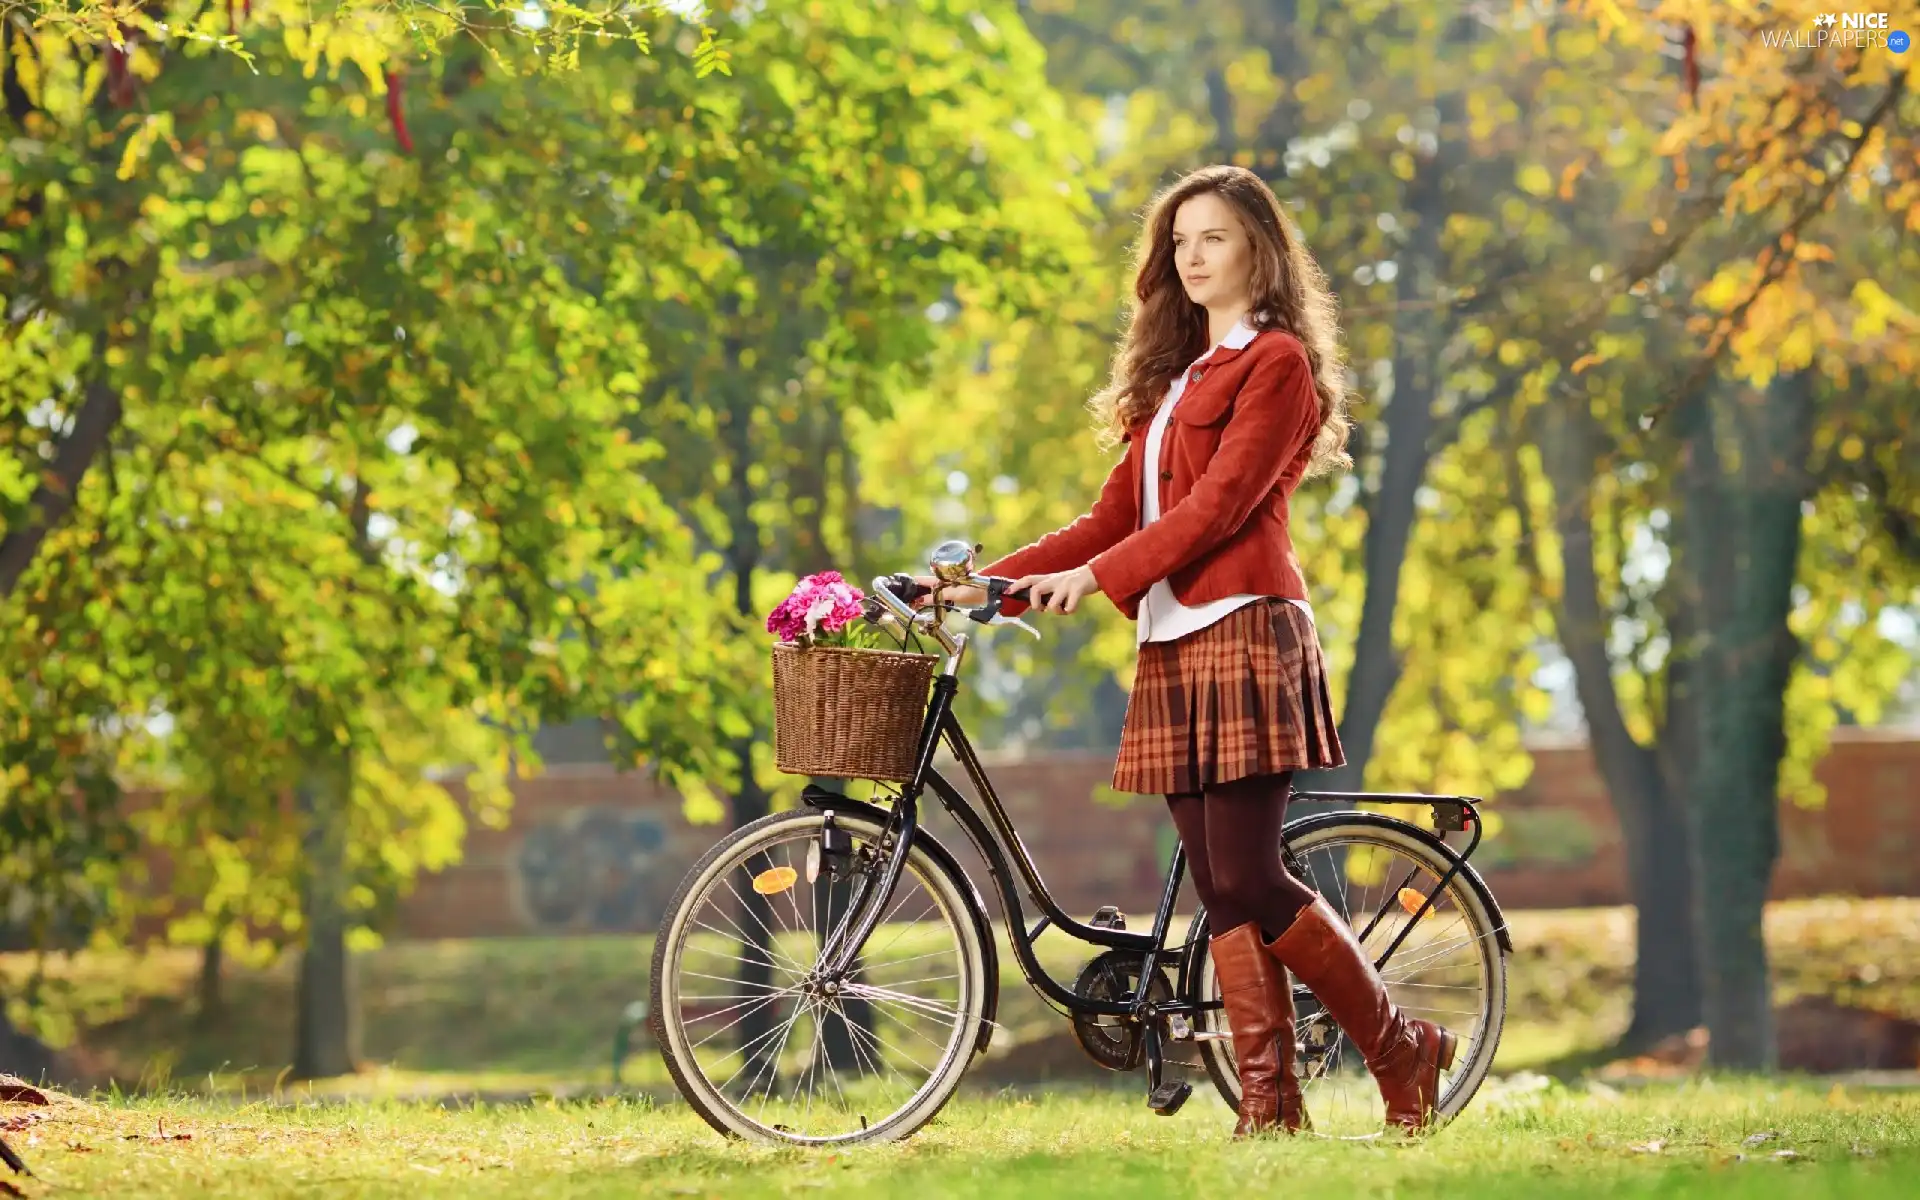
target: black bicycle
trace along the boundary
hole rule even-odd
[[[950,542],[934,552],[931,603],[913,608],[928,592],[905,574],[875,580],[867,616],[903,638],[926,633],[946,652],[928,702],[914,778],[899,786],[876,786],[875,803],[810,783],[798,808],[761,818],[729,834],[692,866],[664,913],[652,961],[651,1026],[672,1078],[688,1102],[719,1133],[763,1142],[822,1145],[905,1138],[933,1119],[998,1032],[999,951],[984,901],[949,849],[920,827],[920,803],[929,793],[950,813],[989,867],[1012,952],[1028,984],[1067,1016],[1082,1047],[1100,1065],[1120,1072],[1146,1066],[1149,1107],[1171,1116],[1193,1092],[1168,1066],[1203,1067],[1228,1105],[1238,1106],[1238,1075],[1209,950],[1206,912],[1196,911],[1179,942],[1168,943],[1186,860],[1176,848],[1150,930],[1132,930],[1112,906],[1080,922],[1056,904],[952,710],[969,636],[944,627],[956,611],[986,625],[1022,624],[999,613],[1011,582],[974,574],[972,547]],[[1495,898],[1467,861],[1482,837],[1476,797],[1299,792],[1297,800],[1428,808],[1433,829],[1372,811],[1340,810],[1289,821],[1282,837],[1286,864],[1348,919],[1406,1012],[1443,1022],[1462,1038],[1454,1068],[1442,1075],[1439,1118],[1458,1115],[1489,1073],[1504,1023],[1509,936]],[[1358,1053],[1296,980],[1300,1071],[1306,1103],[1321,1133],[1377,1130],[1383,1108]],[[1041,966],[1034,945],[1050,927],[1097,951],[1070,985]],[[986,590],[986,604],[967,611],[944,603],[941,592],[961,583]],[[977,803],[932,767],[943,744],[977,796]],[[1469,835],[1462,850],[1447,844],[1449,832]],[[1021,889],[1039,912],[1031,925]]]

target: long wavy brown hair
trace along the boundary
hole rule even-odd
[[[1253,172],[1237,166],[1219,165],[1195,170],[1162,192],[1152,204],[1136,249],[1135,299],[1125,334],[1117,350],[1109,384],[1091,403],[1113,438],[1150,422],[1171,384],[1209,346],[1207,311],[1187,298],[1175,260],[1172,238],[1176,212],[1188,199],[1207,193],[1218,195],[1239,215],[1252,248],[1250,326],[1288,331],[1303,344],[1313,373],[1321,420],[1307,472],[1309,477],[1352,465],[1346,450],[1349,432],[1345,362],[1339,339],[1336,302],[1325,276],[1269,186]]]

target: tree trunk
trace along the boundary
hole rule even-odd
[[[756,616],[752,585],[763,555],[760,527],[753,514],[754,488],[750,478],[757,459],[753,427],[753,403],[739,361],[740,339],[729,337],[723,347],[726,377],[714,382],[727,393],[727,411],[723,434],[729,472],[729,493],[724,502],[729,524],[728,564],[734,586],[733,602],[737,613],[750,621]],[[736,830],[770,813],[770,796],[758,783],[754,772],[755,750],[765,734],[757,729],[734,743],[740,776],[731,811],[732,826]],[[751,1079],[761,1064],[760,1055],[776,1050],[777,1003],[748,1008],[737,1027],[737,1044],[752,1061],[743,1077]],[[738,889],[743,910],[738,916],[739,928],[749,937],[779,929],[773,915],[770,898],[748,887]],[[737,976],[740,995],[765,996],[773,992],[772,963],[762,954],[747,954],[743,945]]]
[[[299,971],[293,1077],[301,1079],[325,1078],[353,1072],[357,1056],[353,966],[345,941],[351,914],[347,911],[346,792],[349,777],[341,762],[328,769],[313,772],[301,786],[299,800],[308,820],[305,837],[306,873],[303,901],[306,932]]]
[[[1338,731],[1347,762],[1318,784],[1332,790],[1362,789],[1377,729],[1402,670],[1393,635],[1400,579],[1417,514],[1417,497],[1433,454],[1434,404],[1440,381],[1438,361],[1448,336],[1448,318],[1435,302],[1445,264],[1441,239],[1448,210],[1444,188],[1453,159],[1447,138],[1461,118],[1462,98],[1456,93],[1441,97],[1442,151],[1420,160],[1405,197],[1412,228],[1400,260],[1397,288],[1400,315],[1396,318],[1391,397],[1384,416],[1385,440],[1378,487],[1366,497],[1367,526],[1362,547],[1365,579],[1362,613]]]
[[[1699,586],[1692,598],[1700,614],[1698,744],[1691,796],[1704,1010],[1714,1065],[1767,1071],[1777,1065],[1769,966],[1763,931],[1764,908],[1778,849],[1778,769],[1785,747],[1784,695],[1799,647],[1787,624],[1800,547],[1802,504],[1812,491],[1807,465],[1812,446],[1812,382],[1803,374],[1776,379],[1766,390],[1718,388],[1688,407],[1682,483],[1687,493],[1685,536]]]
[[[1209,113],[1215,129],[1213,158],[1217,161],[1231,162],[1238,151],[1238,139],[1236,131],[1236,114],[1233,90],[1220,66],[1214,63],[1206,68],[1204,77]]]
[[[217,926],[214,933],[203,949],[196,991],[196,1021],[204,1025],[210,1024],[222,1015],[224,1008],[222,992],[223,954],[222,934],[224,926]]]
[[[1633,1016],[1621,1045],[1640,1049],[1666,1036],[1696,1027],[1700,1019],[1700,994],[1692,915],[1692,881],[1685,816],[1662,776],[1655,752],[1635,741],[1621,712],[1607,647],[1610,619],[1601,602],[1592,523],[1592,485],[1600,459],[1600,432],[1582,402],[1545,409],[1543,457],[1556,493],[1555,519],[1562,555],[1562,593],[1553,610],[1560,642],[1574,669],[1576,690],[1585,717],[1591,750],[1622,828],[1632,902],[1637,913]]]
[[[61,1064],[55,1051],[35,1036],[14,1026],[4,1013],[0,1011],[0,1072],[14,1075],[36,1084],[54,1084],[67,1082],[62,1076]]]
[[[1636,801],[1609,783],[1622,824],[1631,894],[1636,916],[1633,1011],[1628,1028],[1621,1040],[1622,1049],[1641,1050],[1671,1035],[1693,1029],[1701,1023],[1702,1007],[1698,945],[1694,922],[1694,882],[1686,814],[1665,787],[1648,751],[1637,747],[1639,761],[1622,773],[1649,781]]]
[[[1313,29],[1302,27],[1299,21],[1297,0],[1270,0],[1259,12],[1249,12],[1251,33],[1264,45],[1269,57],[1269,68],[1276,79],[1291,81],[1304,77],[1302,46],[1312,45]],[[1299,98],[1293,86],[1282,89],[1274,104],[1262,118],[1256,137],[1256,146],[1262,172],[1270,183],[1285,178],[1285,151],[1290,140],[1299,130]]]

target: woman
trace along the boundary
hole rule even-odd
[[[1094,403],[1127,450],[1087,514],[983,570],[1031,586],[1034,607],[1067,614],[1097,590],[1138,621],[1138,667],[1114,773],[1116,790],[1165,795],[1214,933],[1211,945],[1239,1067],[1242,1097],[1235,1134],[1310,1128],[1295,1074],[1296,1043],[1289,971],[1305,982],[1362,1053],[1385,1099],[1389,1127],[1418,1132],[1432,1122],[1440,1071],[1452,1065],[1456,1037],[1434,1023],[1403,1017],[1345,921],[1285,869],[1278,852],[1292,773],[1344,764],[1303,576],[1288,531],[1289,496],[1305,477],[1352,465],[1344,451],[1348,428],[1334,301],[1320,272],[1267,185],[1248,170],[1218,165],[1189,174],[1155,201],[1142,235],[1133,314],[1108,387]]]

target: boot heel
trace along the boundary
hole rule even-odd
[[[1458,1042],[1457,1035],[1450,1031],[1442,1029],[1440,1033],[1440,1044],[1438,1050],[1437,1063],[1440,1070],[1450,1070],[1455,1060]]]

